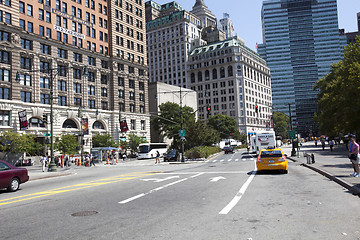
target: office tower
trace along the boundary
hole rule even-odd
[[[337,8],[337,0],[267,0],[263,2],[262,13],[263,39],[263,44],[258,46],[258,52],[267,62],[271,72],[273,99],[274,108],[289,114],[289,103],[293,117],[293,124],[297,131],[303,135],[316,134],[317,130],[316,124],[313,122],[314,114],[317,110],[317,92],[312,90],[315,82],[329,72],[331,64],[335,63],[343,58],[343,49],[346,44],[346,38],[339,35]]]
[[[129,132],[150,139],[147,97],[147,76],[145,32],[145,3],[141,0],[129,2],[118,0],[111,1],[79,0],[41,0],[33,1],[27,0],[19,1],[10,0],[0,2],[2,17],[0,24],[0,63],[0,130],[19,130],[18,111],[26,110],[29,128],[23,132],[37,134],[39,142],[44,142],[44,135],[49,133],[50,100],[53,95],[53,113],[54,135],[67,134],[82,135],[83,119],[87,119],[90,133],[84,136],[85,151],[90,151],[92,135],[99,133],[109,133],[117,142],[121,137],[124,141]],[[120,133],[120,118],[128,121],[130,130],[126,133]]]
[[[161,5],[149,0],[146,4],[146,12],[149,14],[154,14],[154,16],[148,18],[153,20],[146,23],[147,35],[147,47],[149,71],[149,82],[161,82],[186,88],[188,87],[186,76],[188,55],[193,45],[198,44],[201,34],[200,23],[200,19],[192,13],[182,9],[182,8],[176,1]]]
[[[191,12],[199,18],[201,22],[201,27],[204,28],[211,26],[217,27],[217,23],[215,15],[210,11],[206,5],[205,6],[204,0],[196,0],[196,2],[193,7]]]
[[[226,40],[212,43],[194,49],[190,52],[188,77],[190,80],[190,86],[192,90],[197,91],[198,95],[198,106],[199,118],[205,120],[210,117],[219,114],[227,115],[235,119],[238,124],[239,131],[246,134],[250,134],[255,131],[271,128],[272,108],[270,70],[267,66],[265,60],[260,57],[257,53],[246,47],[244,41],[235,37]]]
[[[234,36],[234,29],[233,24],[230,18],[230,15],[226,13],[224,13],[223,16],[223,18],[219,20],[219,28],[223,31],[224,31],[226,35],[226,39],[230,38]]]

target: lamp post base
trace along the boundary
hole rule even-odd
[[[48,170],[50,172],[56,172],[57,170],[56,164],[55,163],[53,159],[50,163]]]

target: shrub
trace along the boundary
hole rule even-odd
[[[200,147],[195,147],[186,151],[185,154],[186,158],[194,159],[195,158],[206,158],[213,154],[223,151],[218,147],[203,146],[205,147],[198,146]]]

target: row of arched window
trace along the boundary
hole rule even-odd
[[[208,81],[210,80],[210,72],[209,70],[205,70],[204,75],[202,71],[200,71],[197,73],[197,77],[195,73],[191,73],[190,79],[191,77],[191,83],[195,83],[196,81],[196,76],[197,78],[197,82],[202,82],[203,80]],[[218,75],[218,69],[214,68],[211,73],[211,80],[214,80],[219,78],[225,78],[226,76],[226,74],[225,67],[221,67]],[[232,66],[228,66],[227,69],[227,77],[232,77],[233,75],[233,68]]]

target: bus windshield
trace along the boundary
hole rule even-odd
[[[141,145],[143,146],[139,146],[139,153],[149,153],[150,149],[150,146],[148,145]]]

